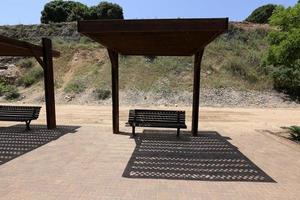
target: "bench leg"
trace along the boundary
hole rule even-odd
[[[31,129],[30,130],[30,125],[31,121],[27,121],[25,122],[26,124],[26,131],[30,131]]]
[[[177,137],[181,136],[180,135],[180,128],[177,128]]]
[[[135,131],[135,126],[132,126],[132,133],[133,137],[136,136]]]

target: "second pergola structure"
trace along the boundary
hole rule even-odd
[[[194,76],[193,97],[192,120],[192,133],[195,137],[198,133],[199,109],[200,87],[201,61],[206,46],[221,34],[228,30],[228,18],[217,18],[213,19],[164,19],[142,20],[104,20],[78,21],[78,32],[98,42],[107,48],[112,66],[112,91],[113,133],[119,133],[119,67],[118,54],[127,55],[162,56],[194,56]]]
[[[53,65],[53,57],[59,57],[61,53],[52,49],[52,41],[47,38],[42,38],[42,46],[35,45],[30,43],[3,36],[0,35],[0,56],[24,57],[34,57],[43,69],[44,73],[45,96],[46,108],[46,112],[47,128],[52,129],[56,128],[56,124],[55,101],[54,86]]]

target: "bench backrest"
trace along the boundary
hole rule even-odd
[[[30,120],[37,119],[39,116],[40,111],[41,107],[33,106],[0,106],[0,119],[6,119],[25,120]]]
[[[168,123],[185,124],[185,111],[175,111],[155,110],[145,110],[138,109],[134,110],[131,110],[129,113],[129,118],[128,123],[130,124],[134,122],[137,123]]]

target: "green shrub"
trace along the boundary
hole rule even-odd
[[[248,70],[245,77],[248,82],[251,83],[256,83],[259,79],[257,72],[254,70],[250,70],[252,69]]]
[[[300,126],[292,126],[290,127],[281,127],[284,129],[288,129],[291,136],[293,140],[295,140],[300,141]]]
[[[111,96],[111,92],[110,90],[102,89],[96,89],[95,92],[97,96],[97,97],[99,100],[103,100],[107,99]]]
[[[0,78],[0,96],[4,95],[4,94],[6,90],[6,81],[4,79]]]
[[[296,4],[296,6],[287,8],[280,6],[277,7],[274,13],[270,19],[270,24],[276,28],[269,34],[268,39],[270,45],[264,64],[269,70],[270,74],[272,74],[274,81],[274,85],[275,89],[286,92],[295,98],[300,98],[300,33],[300,4]]]
[[[32,59],[22,59],[18,61],[17,65],[20,66],[24,68],[30,68],[34,66],[34,61],[33,63]]]
[[[246,62],[239,58],[234,58],[236,59],[231,59],[228,63],[227,67],[230,72],[234,75],[240,78],[249,81],[247,82],[253,83],[257,82],[259,78],[258,77],[256,70],[251,66],[248,65],[250,64]]]
[[[20,93],[18,91],[17,87],[9,85],[8,85],[5,90],[4,95],[7,100],[12,100],[20,97]]]
[[[73,80],[75,81],[71,81],[65,86],[64,91],[67,93],[74,93],[78,94],[82,92],[86,89],[86,87],[85,83],[81,80]]]
[[[238,76],[243,77],[246,75],[246,70],[244,66],[243,67],[244,63],[241,60],[236,58],[237,59],[234,59],[230,60],[228,64],[228,68],[233,74]]]
[[[254,10],[251,14],[245,21],[256,23],[264,24],[268,23],[269,19],[272,15],[274,10],[275,10],[277,6],[272,4],[269,4],[262,6]]]
[[[28,87],[39,81],[43,76],[43,69],[41,67],[37,66],[31,69],[26,73],[24,75],[19,81],[19,84],[24,86],[27,87]]]
[[[17,87],[10,85],[8,85],[4,79],[0,78],[0,96],[3,96],[4,95],[7,100],[12,100],[18,98],[20,95],[18,91]]]

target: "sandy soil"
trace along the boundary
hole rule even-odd
[[[214,127],[221,126],[233,126],[240,130],[243,129],[250,129],[254,131],[272,132],[273,133],[282,132],[281,126],[300,125],[300,108],[229,108],[201,107],[200,110],[200,128],[210,126]],[[99,126],[109,128],[111,127],[111,123],[112,115],[111,106],[99,106],[77,105],[57,105],[56,109],[57,115],[57,124],[62,125],[70,125]],[[120,106],[120,130],[129,130],[125,125],[128,115],[128,109],[139,108],[164,109],[185,110],[188,129],[190,130],[191,122],[191,107],[174,107],[156,106],[146,107]],[[33,124],[46,124],[45,111],[45,106],[41,104],[42,108],[40,116],[38,120],[33,122]],[[0,122],[0,126],[8,124],[16,124],[13,122]]]
[[[200,124],[201,134],[210,131],[218,132],[227,142],[232,150],[222,159],[213,158],[208,152],[217,150],[224,151],[229,147],[222,143],[218,146],[215,141],[207,144],[205,137],[191,138],[191,140],[200,139],[196,144],[195,151],[189,141],[181,138],[189,138],[189,135],[183,135],[175,144],[171,142],[166,144],[165,141],[171,141],[176,136],[169,136],[167,140],[160,140],[152,146],[145,148],[138,145],[138,140],[131,139],[128,134],[112,134],[111,123],[111,106],[103,106],[57,105],[57,121],[59,125],[76,125],[76,130],[12,160],[0,166],[0,199],[122,199],[225,199],[250,200],[263,199],[267,200],[280,199],[299,200],[300,159],[300,145],[269,133],[281,131],[279,127],[300,124],[300,108],[277,108],[273,109],[251,108],[220,108],[202,107],[200,115]],[[217,171],[208,173],[208,177],[223,176],[232,178],[241,177],[248,177],[245,171],[256,171],[258,167],[276,182],[212,181],[197,181],[160,179],[152,178],[126,178],[122,175],[128,168],[139,167],[128,161],[139,159],[137,152],[141,151],[146,158],[152,159],[154,155],[159,155],[163,148],[169,148],[171,144],[176,152],[197,152],[200,165],[194,170],[202,170]],[[24,146],[30,149],[32,144],[39,143],[50,138],[51,132],[40,131],[36,126],[31,135],[19,133],[5,133],[6,128],[2,128],[2,154],[4,158],[10,153],[20,153],[20,147]],[[121,131],[131,131],[124,126],[130,107],[120,107],[120,125]],[[193,173],[190,167],[179,166],[175,163],[167,165],[170,169],[183,170],[182,175]],[[187,125],[190,130],[191,107],[168,108],[164,107],[150,107],[160,109],[182,109],[187,111]],[[230,164],[250,162],[254,163],[252,167],[241,168],[225,167]],[[40,118],[32,124],[45,124],[45,108],[44,105]],[[145,175],[155,173],[156,167],[148,164],[147,166],[151,173],[142,171]],[[0,122],[0,127],[14,125],[15,123]],[[142,137],[148,134],[141,134],[143,129],[139,128],[136,132]],[[247,157],[238,158],[233,156],[241,153]],[[212,159],[214,166],[207,163],[207,157]],[[172,163],[175,157],[163,157]],[[188,159],[184,162],[190,164],[194,163]],[[155,129],[155,134],[159,134],[159,129]],[[12,143],[17,147],[12,148]],[[149,149],[153,151],[146,153]]]

